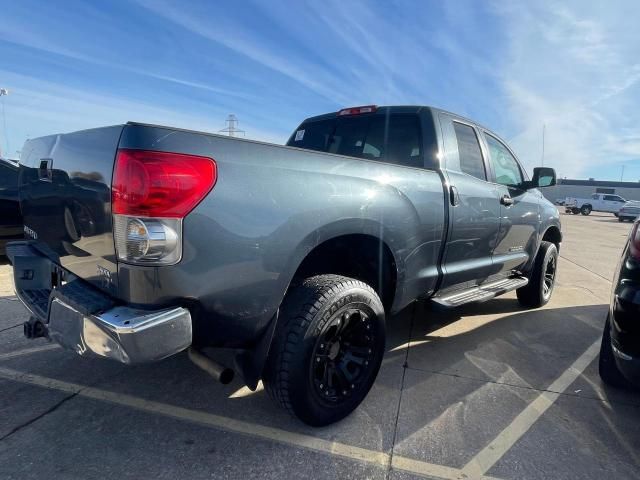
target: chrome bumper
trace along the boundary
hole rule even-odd
[[[190,313],[186,308],[176,307],[157,310],[144,310],[119,305],[111,298],[84,281],[67,272],[65,276],[68,280],[65,284],[52,286],[52,272],[61,270],[59,266],[41,254],[27,242],[13,242],[7,249],[9,259],[13,265],[16,294],[31,314],[30,321],[25,323],[25,334],[31,338],[45,336],[82,356],[96,356],[108,358],[127,364],[145,363],[162,359],[186,349],[192,342],[192,322]]]
[[[155,311],[138,310],[123,306],[119,306],[98,315],[83,314],[59,298],[53,298],[49,311],[48,336],[62,346],[83,356],[95,355],[112,359],[127,364],[145,363],[160,360],[186,349],[192,343],[192,325],[189,311],[181,307]]]

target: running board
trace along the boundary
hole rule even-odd
[[[430,300],[435,303],[443,307],[452,308],[460,306],[464,304],[475,302],[482,302],[487,301],[495,297],[524,286],[528,284],[528,279],[524,277],[512,277],[510,278],[471,288],[463,291],[440,297],[435,297]]]

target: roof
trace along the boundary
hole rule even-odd
[[[587,180],[571,179],[559,179],[557,183],[560,185],[583,186],[598,187],[627,188],[640,188],[640,182],[609,181],[591,179]]]

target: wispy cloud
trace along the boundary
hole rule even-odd
[[[495,9],[502,15],[509,34],[509,57],[502,71],[502,81],[507,97],[507,113],[514,123],[511,140],[528,166],[538,165],[541,160],[543,125],[546,125],[545,159],[547,164],[554,165],[562,176],[580,176],[618,162],[640,159],[638,136],[629,133],[640,121],[637,105],[640,98],[640,65],[638,58],[640,47],[640,32],[630,19],[630,12],[637,9],[637,3],[633,1],[618,3],[615,9],[604,4],[581,2],[542,5],[534,2],[520,2],[505,10],[504,2],[497,3]]]

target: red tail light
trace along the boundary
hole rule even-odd
[[[131,215],[149,217],[183,218],[206,196],[216,183],[217,171],[215,160],[206,157],[165,152],[125,149],[120,149],[117,154],[112,185],[112,210],[114,214]]]
[[[343,109],[338,112],[338,116],[355,115],[363,114],[368,113],[374,113],[377,109],[377,105],[371,105],[367,106],[352,107]]]
[[[636,221],[633,226],[633,228],[631,232],[629,241],[630,245],[630,253],[636,260],[640,260],[640,227],[639,229],[640,222]]]

